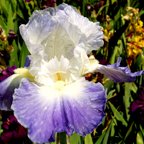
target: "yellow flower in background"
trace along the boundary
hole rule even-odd
[[[104,40],[107,42],[109,42],[110,38],[112,37],[114,33],[114,29],[112,28],[111,19],[109,15],[107,15],[106,18],[106,24],[104,30],[103,29],[104,35]]]
[[[130,23],[126,32],[126,40],[127,48],[128,62],[130,66],[132,62],[138,55],[143,54],[144,42],[144,29],[143,22],[140,20],[139,9],[131,8],[133,7],[128,7],[127,10],[127,14],[124,16],[122,17],[126,20],[129,20],[130,22]]]
[[[136,56],[142,53],[142,49],[137,45],[136,45],[133,43],[127,43],[128,48],[127,46],[128,52],[128,56],[131,57],[135,58]]]
[[[129,57],[133,57],[134,58],[138,55],[143,53],[144,43],[144,36],[142,35],[135,35],[131,38],[127,39],[128,40],[127,45],[128,58]]]

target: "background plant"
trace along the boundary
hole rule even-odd
[[[100,50],[92,52],[97,59],[102,63],[107,64],[113,64],[120,55],[122,58],[122,65],[124,66],[128,65],[132,71],[137,71],[144,68],[144,24],[143,26],[144,18],[144,1],[142,0],[96,0],[56,0],[58,1],[50,0],[1,0],[0,3],[0,76],[2,75],[2,71],[6,69],[8,66],[12,66],[23,67],[25,63],[26,57],[28,55],[28,51],[19,33],[19,26],[28,22],[28,20],[34,10],[42,9],[53,6],[53,7],[63,2],[67,3],[76,7],[79,12],[93,21],[99,21],[103,29],[105,37],[104,38],[105,44]],[[134,111],[134,106],[140,108],[138,102],[136,106],[132,104],[132,103],[139,99],[139,95],[144,98],[144,81],[143,83],[144,78],[142,76],[137,78],[135,82],[127,83],[116,83],[104,77],[98,73],[94,74],[88,74],[85,79],[102,82],[107,90],[107,96],[106,115],[101,125],[92,133],[88,135],[84,138],[74,133],[70,138],[63,133],[57,135],[57,142],[51,143],[54,144],[58,143],[61,144],[121,144],[144,144],[144,128],[143,124],[144,114],[144,109],[142,108]],[[140,104],[144,107],[144,102]]]

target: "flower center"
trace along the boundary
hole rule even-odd
[[[59,71],[55,73],[54,76],[55,83],[54,86],[57,90],[62,90],[66,84],[67,82],[66,77],[66,73],[61,71]]]
[[[64,89],[65,83],[64,81],[57,81],[54,86],[57,90],[62,91]]]
[[[65,73],[63,72],[56,72],[55,76],[55,80],[58,81],[65,81]]]

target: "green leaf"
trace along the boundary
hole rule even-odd
[[[95,144],[102,144],[103,139],[104,139],[106,131],[103,131],[103,132],[98,139]]]
[[[123,141],[125,141],[129,135],[132,131],[133,130],[134,122],[133,122],[128,129],[125,136]]]
[[[130,117],[129,110],[130,105],[132,101],[131,91],[133,91],[135,94],[137,90],[137,87],[134,82],[132,83],[125,83],[124,86],[124,92],[123,101],[125,108],[126,115],[127,117],[127,121]]]
[[[142,125],[140,125],[140,128],[142,136],[144,137],[144,130]]]
[[[1,135],[3,131],[2,126],[3,122],[1,120],[0,123],[0,135]]]
[[[21,47],[20,42],[18,45],[20,49],[20,64],[19,62],[20,66],[19,64],[20,67],[24,67],[25,62],[26,58],[26,57],[29,53],[29,52],[26,47],[24,43],[23,44]]]
[[[113,4],[118,1],[116,0],[111,0],[111,3]]]
[[[3,17],[1,15],[0,17],[0,26],[6,31],[7,30],[7,26],[5,21]]]
[[[120,113],[119,111],[118,113],[118,111],[111,102],[108,102],[114,115],[117,120],[122,122],[123,125],[127,126],[127,123],[123,117]]]
[[[141,10],[139,13],[140,16],[144,15],[144,10]]]
[[[8,14],[7,7],[8,9],[7,5],[8,7],[7,2],[9,1],[1,0],[0,1],[0,12],[5,16],[9,15]]]
[[[115,124],[113,120],[111,128],[111,136],[113,137],[115,133]]]
[[[70,137],[70,144],[81,144],[81,139],[79,135],[75,133],[71,136]]]
[[[93,144],[93,143],[92,139],[91,134],[89,134],[85,136],[84,140],[85,144]]]
[[[14,22],[14,14],[12,10],[12,6],[8,3],[8,11],[7,24],[7,32],[6,32],[8,35],[8,32],[11,28],[13,31],[15,27]]]
[[[113,50],[114,51],[111,51],[112,54],[110,58],[110,63],[112,64],[116,62],[117,57],[119,54],[119,46],[115,46]]]
[[[58,133],[59,137],[59,140],[60,144],[66,144],[66,140],[67,142],[66,137],[66,133],[64,132],[60,133]]]
[[[19,66],[18,55],[18,47],[15,41],[13,41],[13,45],[14,49],[13,52],[10,53],[11,58],[9,62],[10,67],[11,66],[16,65],[18,67]]]
[[[86,5],[88,0],[83,0],[82,3],[82,15],[86,16]]]
[[[106,128],[102,133],[102,134],[96,142],[95,144],[108,144],[108,140],[110,136],[110,135],[114,132],[110,130],[112,130],[112,126],[114,126],[114,123],[112,119],[108,127],[107,126],[107,130]]]
[[[115,89],[114,89],[110,91],[107,96],[107,99],[110,99],[114,97],[115,95],[114,96],[115,92]]]
[[[56,142],[51,142],[50,144],[56,144]],[[45,144],[49,144],[50,143],[47,143]]]
[[[106,0],[106,4],[107,6],[105,10],[105,14],[109,13],[108,12],[109,6],[110,8],[110,4],[109,0]]]
[[[109,6],[110,5],[105,5],[101,7],[100,8],[97,13],[97,16],[101,14],[101,13],[104,9],[105,8]]]
[[[110,134],[113,122],[112,120],[106,132],[105,136],[103,140],[103,144],[108,144],[108,141]]]
[[[136,138],[136,144],[144,144],[143,138],[141,132],[138,132]]]
[[[104,83],[105,90],[106,88],[108,93],[109,93],[109,91],[113,86],[114,82],[111,80],[106,80]]]

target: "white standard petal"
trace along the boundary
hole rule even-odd
[[[34,57],[42,57],[48,60],[56,56],[59,58],[62,55],[71,57],[73,53],[73,50],[75,46],[75,42],[70,36],[67,32],[65,28],[63,23],[62,22],[62,18],[61,20],[56,12],[55,15],[51,15],[50,10],[51,9],[45,9],[47,10],[43,10],[34,12],[34,13],[30,19],[30,20],[27,25],[21,25],[20,27],[20,31],[23,38],[29,50],[32,55],[37,55]],[[79,35],[80,31],[74,26],[69,23],[67,23],[67,25],[72,31],[75,30],[75,36]],[[66,20],[64,15],[63,14],[63,19],[65,19]],[[53,9],[53,11],[57,11],[56,9]]]
[[[99,23],[95,23],[91,22],[86,18],[81,15],[72,7],[68,5],[64,4],[63,4],[55,8],[47,9],[34,12],[28,23],[28,24],[20,26],[20,32],[29,50],[32,55],[37,55],[34,57],[43,57],[46,61],[48,58],[48,60],[56,56],[59,58],[63,55],[69,59],[73,56],[73,52],[74,48],[78,45],[83,44],[85,45],[84,49],[88,52],[94,49],[97,49],[103,45],[103,33],[100,26],[99,27]]]
[[[83,43],[87,45],[86,46],[90,49],[86,49],[89,53],[89,51],[99,49],[102,45],[103,47],[104,42],[103,41],[104,36],[102,31],[102,27],[99,24],[99,22],[93,22],[89,21],[89,19],[85,17],[83,17],[77,10],[72,7],[68,5],[64,4],[59,6],[59,9],[62,9],[67,16],[68,22],[72,24],[73,25],[74,25],[80,30],[83,35],[84,33],[84,36],[80,39],[79,43]],[[69,32],[71,36],[72,30],[71,32],[69,28]]]

